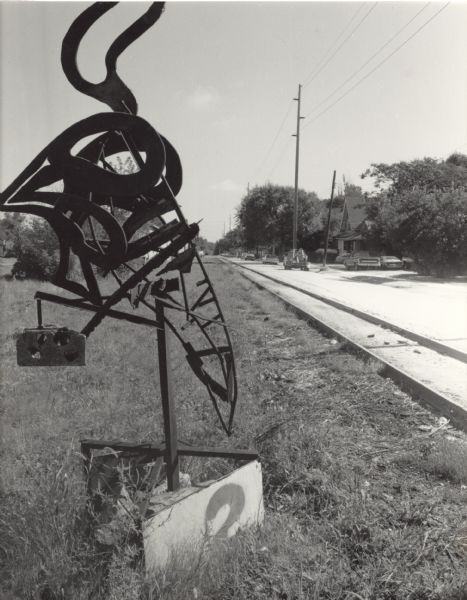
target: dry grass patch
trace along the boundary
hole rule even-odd
[[[75,528],[82,514],[83,500],[78,437],[116,437],[137,441],[160,439],[161,432],[154,335],[118,322],[106,321],[88,343],[88,366],[83,369],[26,370],[15,367],[12,333],[35,319],[31,300],[12,303],[3,314],[10,314],[0,348],[3,362],[2,522],[8,537],[0,542],[3,561],[0,576],[5,591],[27,599],[84,598],[108,600],[252,600],[465,600],[467,596],[467,501],[464,436],[446,426],[436,431],[437,420],[388,380],[379,376],[379,364],[363,361],[307,325],[266,292],[259,290],[227,265],[210,264],[210,272],[230,327],[237,358],[240,390],[235,433],[226,441],[201,390],[193,379],[180,350],[174,343],[173,358],[181,440],[246,447],[256,442],[263,463],[266,521],[262,531],[246,531],[219,545],[195,563],[180,556],[178,566],[147,581],[136,542],[130,537],[109,555],[101,556],[90,531]],[[197,481],[222,475],[228,467],[226,461],[185,460],[182,467]],[[65,312],[62,321],[79,329],[79,314]],[[64,496],[62,482],[65,455],[69,480],[74,482]],[[13,289],[19,293],[32,297],[32,285],[24,283]],[[46,585],[51,595],[36,595]],[[59,308],[53,319],[61,320]]]
[[[461,444],[456,440],[441,438],[431,451],[427,457],[424,466],[427,471],[437,476],[451,481],[455,483],[464,484],[467,488],[467,445]]]

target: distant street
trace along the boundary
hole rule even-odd
[[[467,277],[460,277],[447,282],[430,277],[423,277],[411,272],[401,271],[348,271],[341,265],[331,265],[327,271],[319,271],[320,265],[310,265],[310,271],[284,270],[282,265],[264,265],[259,262],[251,262],[237,261],[256,271],[302,288],[302,289],[348,305],[353,308],[363,311],[421,335],[429,337],[463,352],[467,352]]]

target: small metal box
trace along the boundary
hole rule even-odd
[[[85,344],[86,336],[80,333],[65,328],[49,327],[25,329],[21,335],[17,338],[17,364],[20,366],[85,366]]]

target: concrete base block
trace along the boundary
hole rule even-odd
[[[219,480],[207,482],[198,487],[183,488],[176,492],[166,492],[153,497],[149,506],[152,516],[143,523],[143,534],[146,568],[148,575],[157,570],[163,570],[171,560],[182,554],[186,557],[187,551],[200,554],[207,539],[231,537],[241,528],[262,524],[264,517],[261,464],[257,461],[252,461]]]

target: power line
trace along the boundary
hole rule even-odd
[[[361,4],[354,13],[349,21],[331,45],[324,54],[322,58],[318,63],[317,67],[319,70],[314,76],[314,70],[309,77],[315,78],[322,70],[332,59],[346,42],[361,25],[375,7],[377,3],[373,5],[350,33],[343,41],[320,69],[320,65],[338,41],[353,22],[361,11],[365,5],[365,3]],[[283,128],[290,111],[292,104],[292,100],[288,106],[284,117],[264,157],[259,164],[256,170],[256,173],[260,173],[266,162]],[[269,174],[271,174],[278,161],[277,159]],[[286,146],[281,153],[279,158],[281,158],[284,153],[287,146]]]
[[[256,169],[257,174],[261,172],[284,126],[292,105],[292,101],[290,101],[283,119],[266,153]],[[313,78],[318,75],[321,71],[336,54],[345,43],[361,25],[375,7],[377,3],[375,2],[374,4],[367,12],[361,20],[324,64],[314,76],[314,71],[309,75]],[[353,14],[350,20],[324,54],[317,66],[318,69],[320,65],[338,41],[356,18],[366,3],[362,3]],[[285,150],[281,154],[282,157]],[[270,170],[273,171],[274,167]],[[278,161],[274,164],[276,165]]]
[[[395,54],[401,49],[434,19],[451,3],[448,2],[440,8],[437,12],[424,23],[411,35],[386,57],[376,65],[373,69],[360,79],[350,88],[330,105],[309,121],[306,124],[303,129],[309,126],[332,108],[372,74],[391,58]]]
[[[341,31],[337,37],[328,48],[323,55],[311,72],[305,80],[305,81],[309,78],[313,76],[316,70],[321,66],[322,63],[326,58],[330,51],[331,52],[335,45],[351,24],[365,5],[363,2],[357,9],[354,13],[350,20]]]
[[[336,49],[320,68],[310,77],[305,81],[304,86],[305,87],[311,83],[323,70],[345,44],[359,28],[374,9],[378,5],[375,1],[366,13],[358,23]]]
[[[431,2],[427,2],[414,16],[387,41],[368,59],[356,70],[339,86],[316,106],[312,108],[310,112],[314,112],[329,100],[333,96],[339,91],[352,79],[359,73],[379,54],[397,37],[429,6]]]
[[[282,158],[286,151],[289,147],[292,140],[289,138],[283,148],[270,171],[266,179],[269,180],[271,176],[277,165]]]
[[[276,134],[271,143],[264,157],[257,168],[255,172],[259,173],[263,167],[273,148],[276,142],[290,112],[292,105],[292,100],[290,100],[284,117],[278,129]]]

